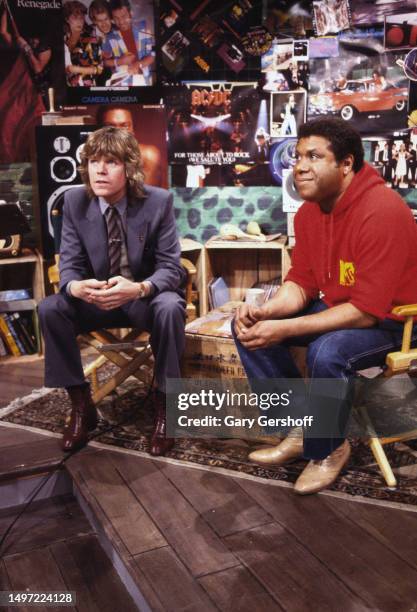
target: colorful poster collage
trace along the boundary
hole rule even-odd
[[[91,107],[82,121],[92,124],[98,106],[111,105],[136,116],[136,108],[158,108],[158,142],[143,142],[143,115],[135,119],[139,142],[159,151],[158,177],[148,169],[148,182],[175,189],[276,188],[287,209],[293,207],[295,193],[288,190],[298,129],[303,122],[319,117],[337,116],[356,125],[364,139],[367,157],[393,189],[400,189],[410,204],[415,200],[417,111],[417,0],[228,0],[159,0],[64,0],[22,1],[3,0],[0,7],[0,102],[1,164],[30,160],[30,137],[35,124],[48,123],[53,115],[78,115],[74,107]]]

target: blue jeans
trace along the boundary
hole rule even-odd
[[[398,350],[401,345],[403,324],[389,319],[386,319],[373,327],[364,329],[344,329],[321,334],[289,338],[279,344],[265,349],[247,350],[237,339],[232,324],[232,331],[236,346],[249,381],[276,378],[300,378],[301,375],[289,351],[290,346],[308,346],[306,360],[310,384],[314,385],[314,379],[340,379],[346,383],[344,396],[333,402],[332,409],[336,410],[335,419],[340,425],[340,431],[343,431],[348,421],[352,404],[352,383],[357,371],[371,367],[384,365],[386,354],[394,350]],[[343,443],[344,437],[325,438],[304,436],[304,459],[324,459]],[[295,316],[315,314],[328,308],[322,300],[314,300],[304,311]],[[310,406],[307,413],[315,415],[320,423],[320,405]],[[413,340],[417,340],[417,325],[413,330]],[[314,401],[312,393],[309,401]]]

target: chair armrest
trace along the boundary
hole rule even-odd
[[[393,356],[399,356],[402,360],[404,354],[410,353],[411,342],[411,338],[413,331],[414,318],[417,314],[417,304],[405,304],[402,306],[397,306],[391,310],[392,314],[396,315],[399,317],[405,317],[403,336],[401,347],[401,351],[397,351],[396,353],[388,353],[386,362],[390,370],[396,369],[389,364]]]
[[[192,303],[193,291],[193,279],[197,272],[197,270],[193,263],[189,260],[181,257],[180,262],[182,266],[186,272],[187,276],[185,288],[185,297],[186,301],[187,317],[189,321],[195,318],[195,312],[196,310],[194,304]]]
[[[181,258],[180,261],[181,265],[184,267],[188,274],[189,275],[193,275],[197,273],[197,270],[193,263],[189,260],[184,258]]]
[[[411,304],[407,305],[404,305],[398,306],[392,309],[392,314],[399,316],[417,316],[417,304]]]

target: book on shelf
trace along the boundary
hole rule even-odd
[[[211,309],[217,308],[221,306],[230,300],[230,291],[225,281],[222,277],[217,277],[210,280],[208,284],[208,290],[209,304]]]
[[[0,302],[7,302],[19,300],[25,300],[33,298],[31,289],[18,289],[16,290],[6,290],[0,291]]]
[[[9,330],[13,337],[21,355],[25,355],[26,351],[23,343],[21,339],[18,334],[13,321],[10,314],[3,313],[3,316],[9,328]]]
[[[15,341],[14,337],[11,332],[5,317],[5,314],[0,314],[0,332],[7,347],[11,355],[16,356],[16,357],[21,356],[21,353],[18,346]]]
[[[38,321],[36,309],[36,301],[30,298],[24,298],[23,294],[20,293],[13,296],[17,299],[0,300],[0,334],[6,349],[6,354],[10,354],[14,356],[33,354],[40,351],[40,334],[38,326]],[[5,356],[2,350],[0,345],[0,357]]]
[[[8,352],[7,347],[0,331],[0,357],[2,357],[7,356]]]
[[[16,332],[18,337],[22,343],[26,354],[32,354],[36,353],[37,349],[37,345],[35,336],[31,332],[30,326],[30,322],[22,316],[17,312],[9,314],[9,318]]]

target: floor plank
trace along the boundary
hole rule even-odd
[[[11,591],[11,585],[3,559],[0,559],[0,590],[5,591]],[[16,612],[16,607],[2,606],[2,612]]]
[[[266,612],[280,612],[284,609],[277,603],[260,583],[245,567],[239,566],[220,572],[199,578],[198,581],[205,589],[219,610],[223,612]]]
[[[91,533],[91,527],[87,519],[74,498],[70,497],[65,498],[59,497],[33,503],[25,512],[9,535],[2,552],[7,555],[29,551],[43,546],[49,542],[55,542],[74,537]],[[18,509],[5,509],[0,512],[0,534],[4,532],[18,512]]]
[[[123,479],[109,458],[111,454],[105,451],[101,451],[88,454],[88,461],[84,456],[77,455],[70,459],[67,466],[74,478],[81,476],[93,497],[101,508],[109,524],[116,531],[121,542],[131,555],[134,555],[166,545],[167,543],[157,526],[138,499],[126,485]]]
[[[86,536],[70,539],[66,544],[66,548],[71,559],[79,570],[78,579],[80,575],[91,596],[91,600],[96,604],[98,610],[105,612],[121,611],[126,612],[136,612],[137,608],[121,582],[113,567],[109,558],[104,553],[95,535],[91,534]],[[63,570],[62,557],[63,550],[54,547],[52,552]],[[73,567],[70,573],[63,573],[69,589],[69,578],[74,578]],[[79,580],[71,583],[75,586],[79,584]],[[81,593],[77,598],[81,600]],[[68,559],[66,559],[67,566],[68,570]]]
[[[271,522],[273,518],[251,498],[229,477],[212,472],[167,464],[158,464],[165,475],[182,493],[204,520],[208,522],[219,535],[223,536]]]
[[[88,584],[86,583],[85,576],[75,561],[72,555],[67,542],[59,542],[51,545],[50,549],[56,563],[61,573],[65,578],[65,582],[69,591],[76,591],[76,604],[77,612],[100,612],[100,609],[91,592]]]
[[[65,583],[52,555],[48,548],[41,549],[33,550],[5,557],[4,562],[9,577],[12,590],[19,591],[24,591],[28,589],[35,591],[67,591]],[[62,607],[54,606],[49,607],[43,606],[37,606],[35,610],[62,612]],[[23,612],[29,612],[33,611],[33,607],[19,606],[19,610]],[[66,610],[75,610],[75,607],[66,607]]]
[[[60,441],[58,438],[45,436],[39,434],[39,438],[32,441],[29,440],[22,444],[19,439],[18,444],[8,446],[7,451],[0,454],[0,480],[7,479],[12,475],[16,478],[26,475],[52,469],[58,465],[64,456],[60,446]],[[21,430],[14,428],[15,436],[16,432]]]
[[[281,526],[275,523],[259,527],[237,534],[228,536],[225,540],[231,549],[284,609],[293,612],[304,612],[309,609],[325,612],[340,610],[365,610],[365,604],[353,595],[323,564]]]
[[[4,449],[9,447],[18,445],[23,446],[31,442],[37,441],[45,437],[40,434],[33,432],[20,428],[18,429],[18,433],[16,432],[16,428],[5,425],[0,423],[0,447]]]
[[[352,521],[372,537],[391,550],[395,554],[417,570],[417,513],[391,508],[364,503],[357,503],[347,500],[342,503],[337,499],[327,496],[324,500],[326,505],[349,521]]]
[[[135,557],[135,562],[158,594],[164,609],[173,612],[185,610],[189,612],[210,612],[216,609],[204,590],[192,577],[173,551],[171,547],[167,547],[145,553]]]
[[[301,497],[278,487],[267,486],[252,481],[241,479],[238,484],[270,513],[279,524],[287,530],[345,584],[357,597],[380,611],[406,611],[417,601],[417,572],[359,527],[337,514],[324,504],[321,495]],[[338,500],[343,504],[345,500]]]
[[[119,453],[113,453],[111,459],[127,483],[163,534],[165,538],[194,576],[198,576],[220,570],[237,565],[238,561],[228,550],[219,537],[177,489],[150,460]]]

